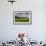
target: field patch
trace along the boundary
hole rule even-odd
[[[29,22],[29,18],[23,17],[15,17],[15,22]]]

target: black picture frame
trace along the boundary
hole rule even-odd
[[[24,25],[28,24],[32,24],[32,11],[13,11],[13,24],[16,25],[14,24],[20,25],[24,24]]]

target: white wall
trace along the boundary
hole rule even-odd
[[[18,33],[21,32],[25,32],[29,34],[31,34],[31,38],[38,41],[42,40],[46,40],[46,36],[45,38],[46,32],[46,27],[45,29],[46,25],[46,20],[45,22],[46,18],[45,14],[46,16],[45,10],[46,12],[45,7],[45,0],[44,1],[42,0],[17,0],[15,4],[14,2],[13,6],[11,3],[7,2],[7,0],[0,0],[0,40],[8,40],[15,39],[16,38]],[[28,11],[32,11],[32,25],[14,25],[13,22],[13,11],[26,11],[27,10]]]

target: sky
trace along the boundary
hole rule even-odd
[[[15,11],[14,14],[15,16],[22,17],[28,17],[29,19],[29,15],[31,19],[32,17],[32,12],[30,11]]]
[[[25,13],[19,14],[18,13],[14,16],[23,17],[28,17],[29,19],[29,14],[23,14]]]

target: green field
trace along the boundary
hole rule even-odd
[[[32,23],[32,19],[30,17],[30,23]]]
[[[15,22],[29,22],[29,18],[24,17],[20,17],[16,18],[15,16]]]

